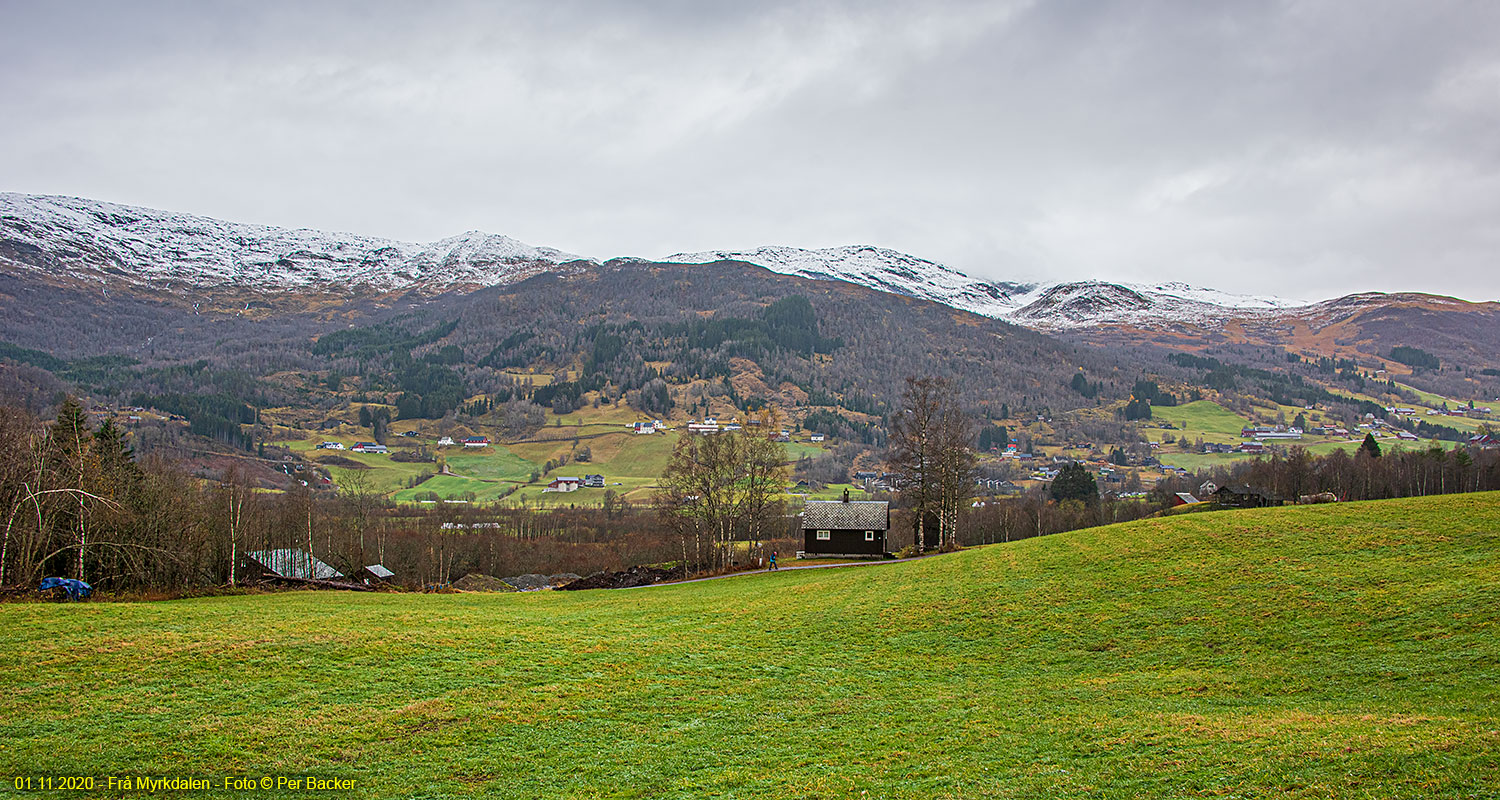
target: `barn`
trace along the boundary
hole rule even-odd
[[[890,526],[889,504],[884,501],[851,501],[846,498],[840,501],[808,501],[801,516],[804,557],[880,557],[886,553],[887,534]]]

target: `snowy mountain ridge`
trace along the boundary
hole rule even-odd
[[[353,234],[247,224],[70,197],[0,193],[0,259],[27,269],[57,276],[105,281],[109,276],[133,283],[199,287],[230,286],[264,290],[367,287],[378,290],[492,285],[520,279],[581,257],[548,248],[533,247],[510,238],[473,231],[425,245]]]
[[[426,245],[352,234],[239,223],[78,198],[0,192],[0,266],[109,287],[120,284],[171,289],[227,287],[262,292],[297,291],[415,290],[428,293],[506,284],[546,272],[597,266],[596,260],[475,230]],[[939,263],[885,248],[858,245],[813,250],[774,246],[741,251],[712,251],[669,255],[660,262],[689,264],[740,261],[779,273],[817,280],[839,280],[889,293],[928,300],[973,313],[1042,329],[1065,329],[1110,324],[1210,323],[1231,311],[1240,316],[1275,312],[1310,305],[1277,298],[1235,295],[1179,283],[1131,284],[1090,281],[1051,283],[994,282],[977,279]]]
[[[1228,309],[1239,313],[1293,309],[1311,304],[1276,297],[1240,295],[1173,282],[1154,284],[1115,283],[1095,280],[1044,284],[982,281],[935,262],[874,246],[852,246],[814,250],[767,246],[745,251],[713,251],[672,255],[660,260],[675,263],[709,263],[730,260],[754,264],[779,273],[817,279],[842,280],[897,294],[923,298],[989,317],[1005,319],[1035,328],[1064,329],[1111,323],[1207,322]]]

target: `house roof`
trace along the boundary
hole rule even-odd
[[[802,514],[802,528],[810,529],[888,530],[888,503],[884,501],[808,501]]]
[[[1244,484],[1233,484],[1220,487],[1215,494],[1222,494],[1226,493],[1231,495],[1242,496],[1255,495],[1270,499],[1274,498],[1274,494],[1259,487],[1254,487]]]
[[[1177,498],[1179,498],[1184,504],[1195,504],[1200,502],[1192,493],[1180,492],[1179,493],[1175,493]]]
[[[377,577],[384,578],[394,577],[394,572],[380,564],[370,565],[365,567],[366,570]]]
[[[343,577],[336,569],[298,549],[279,549],[246,552],[246,557],[278,576],[292,578],[326,580]]]

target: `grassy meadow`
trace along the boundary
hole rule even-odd
[[[337,434],[281,442],[295,452],[327,467],[336,485],[345,486],[358,471],[371,490],[400,502],[414,503],[434,492],[440,499],[460,499],[472,491],[475,502],[495,502],[541,507],[560,505],[600,505],[605,491],[599,488],[570,493],[545,493],[546,484],[554,477],[603,474],[610,489],[631,502],[647,502],[656,490],[659,475],[664,471],[680,433],[636,435],[624,426],[640,417],[633,411],[605,406],[598,409],[584,408],[563,416],[548,415],[548,423],[525,440],[503,442],[491,431],[492,446],[481,449],[466,449],[461,446],[435,447],[439,432],[425,429],[414,441],[392,438],[392,446],[421,443],[444,457],[452,474],[433,476],[415,486],[409,486],[420,474],[437,472],[437,464],[395,462],[387,455],[315,450],[317,444],[323,440],[338,441],[350,446],[362,437]],[[824,446],[794,441],[786,446],[788,460],[824,453]],[[394,429],[417,430],[422,422],[399,421]],[[571,461],[585,445],[590,451],[589,462]],[[545,472],[547,461],[558,463],[566,459],[570,462]],[[334,465],[343,459],[360,464],[361,468]],[[536,483],[530,480],[533,473],[539,474]]]
[[[357,797],[667,797],[807,798],[1090,797],[1495,798],[1500,771],[1500,493],[1188,515],[1088,530],[895,564],[762,575],[651,589],[573,593],[419,595],[293,592],[160,603],[0,604],[0,770],[8,774],[145,774],[312,773],[355,778]]]
[[[1234,413],[1213,401],[1201,400],[1180,405],[1155,409],[1153,415],[1158,421],[1169,422],[1181,428],[1176,433],[1180,436],[1186,435],[1190,438],[1200,436],[1210,441],[1239,440],[1242,428],[1251,424],[1249,420]]]

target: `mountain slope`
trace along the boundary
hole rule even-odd
[[[884,248],[859,245],[815,250],[770,246],[748,251],[716,251],[674,254],[660,260],[669,263],[703,264],[721,261],[738,261],[763,267],[774,272],[821,280],[840,280],[895,294],[926,299],[989,317],[1001,317],[1023,306],[1039,287],[1035,284],[1013,283],[994,283],[978,280],[938,263]]]
[[[1275,297],[1239,295],[1177,283],[1138,284],[1091,281],[1048,283],[986,282],[938,263],[887,249],[865,245],[811,250],[783,247],[763,247],[746,251],[711,251],[670,255],[661,261],[696,264],[739,260],[781,273],[823,280],[841,280],[888,292],[925,299],[989,317],[1006,319],[1034,328],[1060,330],[1126,322],[1195,322],[1220,317],[1229,309],[1237,312],[1296,308],[1306,304]]]
[[[477,231],[425,244],[358,235],[252,225],[76,198],[0,193],[0,272],[16,278],[116,292],[146,292],[187,304],[238,302],[248,314],[257,306],[298,307],[344,298],[413,291],[427,296],[508,284],[546,273],[572,274],[601,267],[598,261]],[[872,245],[811,250],[781,247],[674,254],[661,260],[621,259],[609,264],[705,264],[734,261],[801,278],[845,282],[904,297],[916,298],[1047,332],[1111,336],[1117,341],[1166,343],[1174,347],[1239,342],[1333,354],[1374,354],[1395,344],[1421,344],[1427,331],[1439,331],[1449,352],[1464,354],[1462,362],[1489,365],[1484,354],[1489,342],[1500,341],[1500,305],[1413,294],[1359,294],[1317,303],[1232,294],[1178,283],[1140,284],[1087,281],[1052,283],[994,282],[975,278],[936,262]]]
[[[419,288],[427,291],[493,285],[523,278],[581,258],[555,249],[533,247],[510,238],[473,231],[425,245],[351,234],[246,224],[76,198],[0,193],[0,262],[50,277],[110,285],[125,284],[206,288],[226,286],[265,291],[366,288],[377,291]]]
[[[1500,638],[1496,638],[1500,497],[1491,493],[1202,514],[1095,528],[891,565],[798,571],[639,590],[508,595],[291,592],[158,603],[4,604],[0,636],[0,767],[16,774],[267,774],[284,768],[293,752],[297,771],[372,781],[371,796],[479,794],[496,797],[1096,797],[1491,798],[1495,786]],[[99,721],[90,727],[58,725],[69,714]]]

